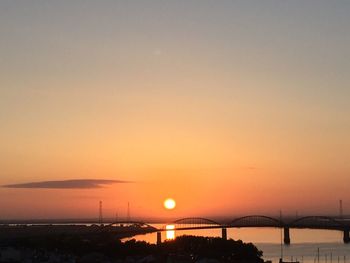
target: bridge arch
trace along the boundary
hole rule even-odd
[[[229,224],[232,227],[281,227],[284,223],[280,220],[272,217],[261,215],[248,215],[250,216],[246,216],[233,219]]]
[[[173,225],[175,229],[188,228],[199,227],[197,228],[212,227],[217,227],[221,226],[221,224],[213,220],[205,218],[199,217],[186,217],[188,218],[184,218],[178,219],[174,221],[163,226],[162,229],[166,229],[168,225]]]
[[[344,227],[343,223],[331,217],[325,216],[306,216],[296,219],[288,224],[290,225],[288,226],[292,227],[317,228],[342,228]]]

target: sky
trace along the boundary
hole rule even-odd
[[[348,190],[350,171],[350,1],[343,0],[271,1],[211,1],[207,0],[89,1],[33,1],[5,0],[0,2],[0,168],[0,219],[57,218],[98,217],[99,200],[103,201],[103,217],[126,217],[128,201],[132,217],[172,217],[264,214],[277,215],[281,209],[284,214],[339,214],[339,199],[343,200],[344,213],[350,214],[350,194]],[[178,204],[173,211],[164,210],[163,201],[168,197],[174,198]]]

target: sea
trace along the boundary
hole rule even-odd
[[[290,231],[291,245],[281,245],[281,229],[277,228],[231,228],[227,230],[227,237],[236,240],[241,240],[247,243],[253,243],[257,248],[263,252],[263,259],[278,262],[281,257],[284,261],[308,263],[350,263],[350,244],[343,244],[343,233],[339,231],[333,230],[292,229]],[[168,226],[169,230],[162,232],[162,241],[174,239],[177,236],[186,235],[190,235],[214,237],[221,237],[221,229],[205,229],[195,230],[177,231]],[[156,243],[157,239],[156,233],[138,235],[124,240],[134,239],[151,243]],[[161,228],[165,225],[153,224],[156,228]]]

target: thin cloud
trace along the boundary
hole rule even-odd
[[[7,188],[14,188],[35,189],[86,189],[101,188],[105,186],[105,185],[109,185],[119,183],[129,183],[128,181],[116,180],[91,179],[76,179],[72,180],[49,181],[32,182],[16,184],[3,185],[2,187]]]
[[[247,168],[247,169],[252,170],[256,170],[258,168],[254,166],[250,166],[248,167]]]

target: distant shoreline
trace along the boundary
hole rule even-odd
[[[32,225],[21,224],[17,225],[0,225],[0,241],[17,240],[15,239],[29,238],[42,237],[64,235],[75,235],[87,237],[91,237],[105,233],[113,234],[117,238],[126,238],[131,237],[137,235],[155,232],[157,230],[149,226],[142,227],[137,225],[126,225],[110,226],[100,225],[92,224],[94,225],[72,224],[73,225],[65,224],[44,224]]]

